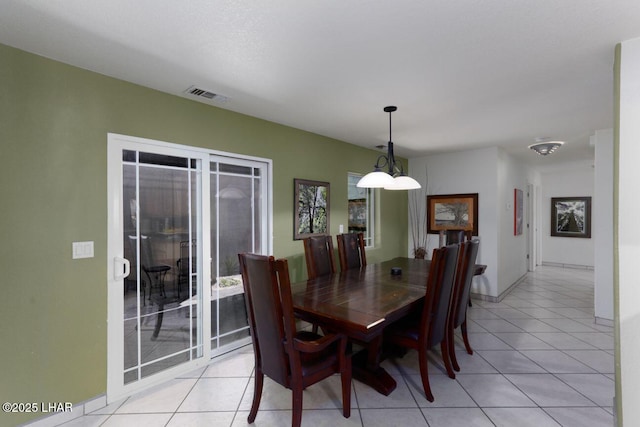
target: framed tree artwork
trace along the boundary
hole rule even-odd
[[[557,197],[551,199],[551,236],[564,237],[591,238],[591,197]]]
[[[427,195],[427,232],[431,234],[437,234],[441,231],[452,230],[459,230],[472,231],[472,235],[478,236],[478,193],[470,194],[434,195]]]
[[[320,235],[329,233],[329,194],[330,186],[328,182],[324,182],[301,179],[294,179],[294,239],[298,240],[315,235]]]

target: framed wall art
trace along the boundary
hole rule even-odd
[[[591,238],[591,197],[557,197],[551,199],[551,236],[564,237]]]
[[[437,234],[441,231],[452,230],[459,230],[472,231],[472,235],[478,235],[478,193],[470,194],[434,195],[427,195],[427,232],[431,234]]]
[[[301,179],[294,179],[294,239],[299,240],[314,235],[329,234],[329,194],[330,186],[328,182],[324,182]]]
[[[366,199],[353,199],[348,201],[348,232],[366,232],[367,206]]]
[[[523,231],[523,191],[519,189],[514,189],[514,236],[522,235]]]

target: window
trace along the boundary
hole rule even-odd
[[[374,190],[366,188],[358,188],[356,185],[362,176],[354,173],[348,173],[348,232],[360,232],[364,233],[365,243],[366,247],[373,247],[374,243],[374,208],[375,204],[374,199]]]

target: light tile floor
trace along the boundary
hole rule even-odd
[[[404,358],[384,361],[384,366],[398,382],[397,389],[389,396],[383,396],[357,381],[353,382],[351,418],[345,420],[341,414],[339,376],[306,389],[304,396],[303,426],[362,426],[366,427],[383,426],[532,426],[597,427],[613,425],[614,365],[612,328],[595,324],[593,309],[593,271],[542,266],[532,273],[498,304],[474,300],[469,312],[470,339],[475,352],[468,356],[458,338],[456,351],[461,368],[454,381],[445,375],[438,352],[433,354],[430,379],[435,401],[430,403],[424,398],[415,352],[409,352]],[[253,393],[253,354],[250,346],[213,361],[207,367],[68,423],[63,426],[246,426]],[[267,379],[255,426],[290,426],[291,393]]]

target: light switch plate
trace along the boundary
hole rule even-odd
[[[72,259],[90,258],[94,257],[94,241],[87,241],[83,242],[72,242]]]

